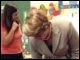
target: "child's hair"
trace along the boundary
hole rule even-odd
[[[6,4],[3,11],[2,18],[2,25],[6,27],[7,31],[8,32],[9,32],[12,26],[13,21],[12,18],[12,14],[15,12],[17,12],[17,9],[15,7],[8,4]]]

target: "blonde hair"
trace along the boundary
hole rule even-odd
[[[22,26],[25,28],[26,28],[26,33],[27,35],[31,34],[35,35],[34,34],[38,33],[38,32],[42,26],[46,23],[48,23],[48,21],[47,17],[43,15],[43,14],[38,11],[39,12],[37,12],[33,14],[30,13],[26,18],[24,24],[25,26],[26,24],[26,27]]]

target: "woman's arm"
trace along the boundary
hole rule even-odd
[[[1,35],[1,44],[2,44],[6,46],[10,44],[12,42],[14,34],[15,31],[18,26],[18,24],[14,22],[13,23],[12,27],[9,33],[6,32],[8,31],[4,31],[4,33],[2,30]]]
[[[72,25],[73,24],[70,24],[69,33],[68,32],[69,40],[69,46],[71,50],[71,59],[79,59],[79,37],[75,29]]]
[[[33,59],[42,59],[42,53],[41,55],[38,51],[38,47],[37,49],[36,43],[34,39],[34,37],[29,37],[29,41],[31,49],[32,60]]]

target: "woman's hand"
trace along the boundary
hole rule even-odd
[[[12,30],[14,30],[14,31],[18,28],[16,27],[20,27],[18,26],[20,25],[15,22],[13,22],[12,26]]]

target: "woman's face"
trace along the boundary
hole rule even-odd
[[[18,14],[18,12],[14,12],[12,15],[12,20],[18,22],[20,21]]]

